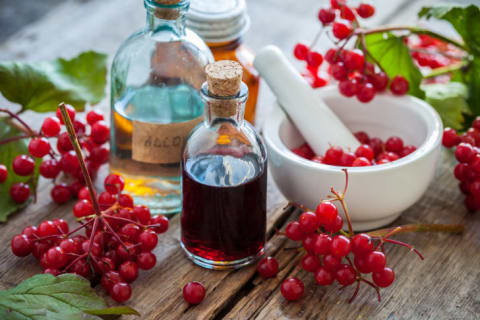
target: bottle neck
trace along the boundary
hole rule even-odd
[[[160,4],[154,0],[144,0],[144,5],[147,11],[146,20],[147,30],[151,31],[155,31],[166,27],[176,34],[180,36],[185,34],[186,15],[189,5],[189,0],[183,0],[175,4],[169,5]]]
[[[207,82],[205,82],[200,90],[202,98],[205,103],[204,109],[206,125],[210,127],[217,123],[227,121],[237,126],[242,126],[244,122],[244,116],[245,106],[248,96],[248,88],[242,81],[240,91],[237,95],[228,97],[220,97],[212,95],[208,90]]]

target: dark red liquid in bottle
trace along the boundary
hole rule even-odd
[[[191,254],[207,260],[227,262],[256,256],[263,248],[265,242],[266,222],[266,193],[267,175],[266,164],[260,166],[254,161],[239,159],[230,156],[224,157],[218,156],[207,156],[200,160],[189,160],[182,169],[183,199],[183,208],[181,221],[182,227],[182,243],[186,250]],[[245,183],[231,184],[237,182],[244,178]]]

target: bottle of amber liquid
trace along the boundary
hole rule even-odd
[[[199,92],[200,87],[205,80],[205,66],[214,60],[210,51],[202,39],[185,26],[185,16],[190,4],[190,0],[143,0],[147,13],[147,23],[145,28],[132,35],[122,44],[113,61],[111,73],[111,139],[110,168],[113,172],[121,174],[125,179],[125,191],[134,197],[136,203],[148,206],[153,214],[164,214],[181,212],[180,177],[180,164],[182,149],[187,136],[193,127],[202,121],[203,105]]]
[[[206,104],[205,111],[205,120],[193,130],[185,145],[182,162],[182,193],[181,244],[187,255],[195,264],[212,269],[225,269],[238,268],[251,263],[263,254],[265,240],[266,222],[267,156],[263,141],[250,124],[243,119],[244,106],[248,96],[248,87],[241,81],[242,68],[237,62],[224,60],[206,66],[207,82],[202,85],[201,95]]]
[[[254,54],[242,43],[242,38],[250,26],[250,19],[248,15],[245,0],[194,0],[187,14],[187,26],[196,32],[207,44],[211,50],[216,61],[221,60],[232,60],[238,62],[243,68],[243,82],[248,86],[249,92],[249,98],[246,104],[244,118],[248,121],[253,124],[255,119],[255,115],[259,86],[259,76],[253,65]]]

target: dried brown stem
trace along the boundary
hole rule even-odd
[[[388,228],[376,230],[366,233],[373,237],[385,237],[386,235],[391,236],[395,234],[405,233],[410,232],[443,232],[457,234],[463,233],[465,228],[463,225],[455,224],[410,224],[392,228]]]

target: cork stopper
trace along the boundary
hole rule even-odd
[[[180,15],[180,13],[178,9],[174,8],[155,8],[155,16],[160,19],[169,20],[176,20]],[[155,3],[162,5],[168,6],[175,5],[181,2],[183,0],[154,0]]]
[[[208,90],[210,94],[220,97],[231,97],[236,95],[240,92],[240,88],[242,81],[242,68],[240,64],[234,61],[226,60],[222,60],[208,65],[205,70],[207,78]],[[230,117],[236,114],[238,106],[238,101],[235,99],[218,99],[210,102],[210,108],[211,112],[220,117]]]

